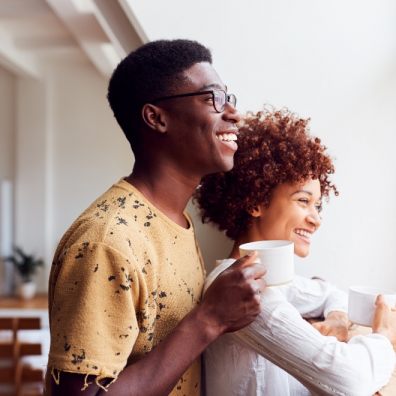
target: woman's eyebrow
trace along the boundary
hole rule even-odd
[[[303,190],[298,190],[294,192],[291,194],[290,195],[292,196],[299,193],[305,193],[311,196],[314,194],[310,191],[306,190],[301,189]]]

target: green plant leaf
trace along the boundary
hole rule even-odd
[[[14,247],[14,255],[6,258],[5,260],[11,262],[15,267],[23,281],[30,281],[35,273],[37,272],[38,267],[44,266],[44,262],[41,258],[37,258],[33,255],[29,255],[24,252],[22,248],[18,247]]]

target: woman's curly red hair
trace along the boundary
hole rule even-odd
[[[212,222],[230,238],[234,240],[247,229],[252,219],[250,212],[260,204],[269,205],[273,189],[280,184],[302,182],[310,178],[319,180],[321,188],[322,197],[328,197],[331,191],[338,195],[335,185],[329,180],[329,175],[334,173],[333,163],[320,139],[309,135],[309,120],[299,118],[288,110],[284,109],[279,111],[261,111],[255,114],[249,112],[245,117],[239,130],[238,143],[239,147],[234,158],[234,166],[231,171],[213,174],[204,177],[193,198],[199,205],[203,222]]]

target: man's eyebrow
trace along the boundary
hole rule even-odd
[[[211,83],[213,84],[208,84],[201,87],[200,90],[201,91],[212,89],[219,89],[227,92],[227,86],[223,86],[217,83]]]

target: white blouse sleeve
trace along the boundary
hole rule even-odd
[[[388,382],[395,366],[395,355],[391,342],[385,337],[378,334],[372,334],[365,336],[355,336],[347,343],[340,342],[334,337],[327,337],[322,335],[301,317],[299,313],[291,304],[287,302],[283,294],[275,288],[267,288],[262,296],[262,312],[251,325],[233,334],[235,338],[288,372],[302,383],[314,394],[328,395],[368,396],[373,394]]]
[[[286,295],[286,299],[293,305],[304,318],[311,318],[323,316],[326,317],[329,312],[336,311],[347,312],[348,297],[346,293],[340,290],[333,285],[325,281],[318,279],[311,279],[299,276],[297,275],[290,286],[287,285],[280,288],[281,292]]]

